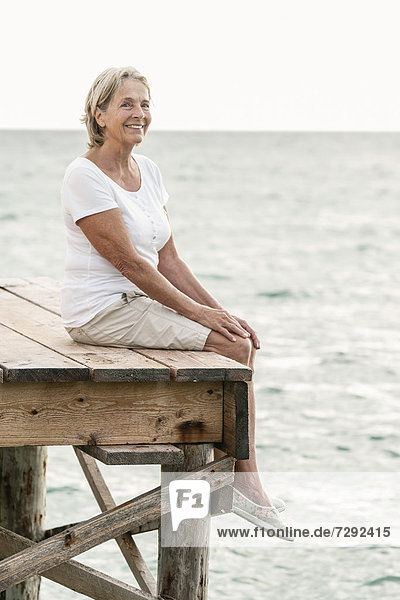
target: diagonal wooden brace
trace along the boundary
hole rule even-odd
[[[135,542],[128,531],[115,539],[129,567],[136,579],[141,589],[151,594],[155,595],[157,591],[157,584],[152,574],[148,568]],[[97,502],[101,510],[104,511],[114,508],[116,504],[103,477],[94,457],[84,454],[79,448],[73,447],[76,455]]]
[[[168,501],[161,497],[161,490],[160,486],[114,508],[98,515],[61,533],[22,551],[15,555],[0,562],[0,591],[18,583],[35,574],[39,574],[63,563],[71,558],[123,533],[130,531],[132,527],[148,522],[161,514],[166,514],[170,511]],[[234,461],[232,457],[226,456],[188,473],[187,477],[191,478],[193,472],[204,473],[215,473],[210,483],[211,491],[224,487],[233,483],[234,476],[233,471]]]
[[[111,597],[115,600],[159,600],[160,596],[149,594],[76,561],[71,560],[42,573],[43,576],[72,590],[78,592],[96,600],[110,600]],[[28,539],[4,528],[0,526],[0,559],[25,549],[31,548],[37,544]]]

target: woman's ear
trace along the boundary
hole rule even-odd
[[[104,117],[104,113],[97,107],[96,107],[94,115],[95,118],[97,123],[100,127],[104,127],[105,126]]]

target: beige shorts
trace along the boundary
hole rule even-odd
[[[133,291],[122,294],[121,298],[95,315],[89,322],[82,326],[75,328],[65,328],[71,338],[77,342],[86,344],[133,348],[137,347],[186,350],[203,350],[206,341],[211,329],[182,315],[152,299],[140,292]]]

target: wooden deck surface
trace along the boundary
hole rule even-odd
[[[212,352],[184,351],[151,349],[125,349],[79,344],[71,339],[62,325],[60,317],[60,284],[49,278],[15,279],[0,280],[0,378],[2,382],[18,383],[37,382],[60,382],[93,381],[97,382],[170,381],[184,382],[195,381],[247,381],[251,379],[251,370],[236,362]]]

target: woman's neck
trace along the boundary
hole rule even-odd
[[[105,142],[102,146],[90,149],[84,156],[108,171],[120,172],[129,170],[132,164],[131,157],[133,146],[122,146],[120,145],[113,147],[113,145]]]

